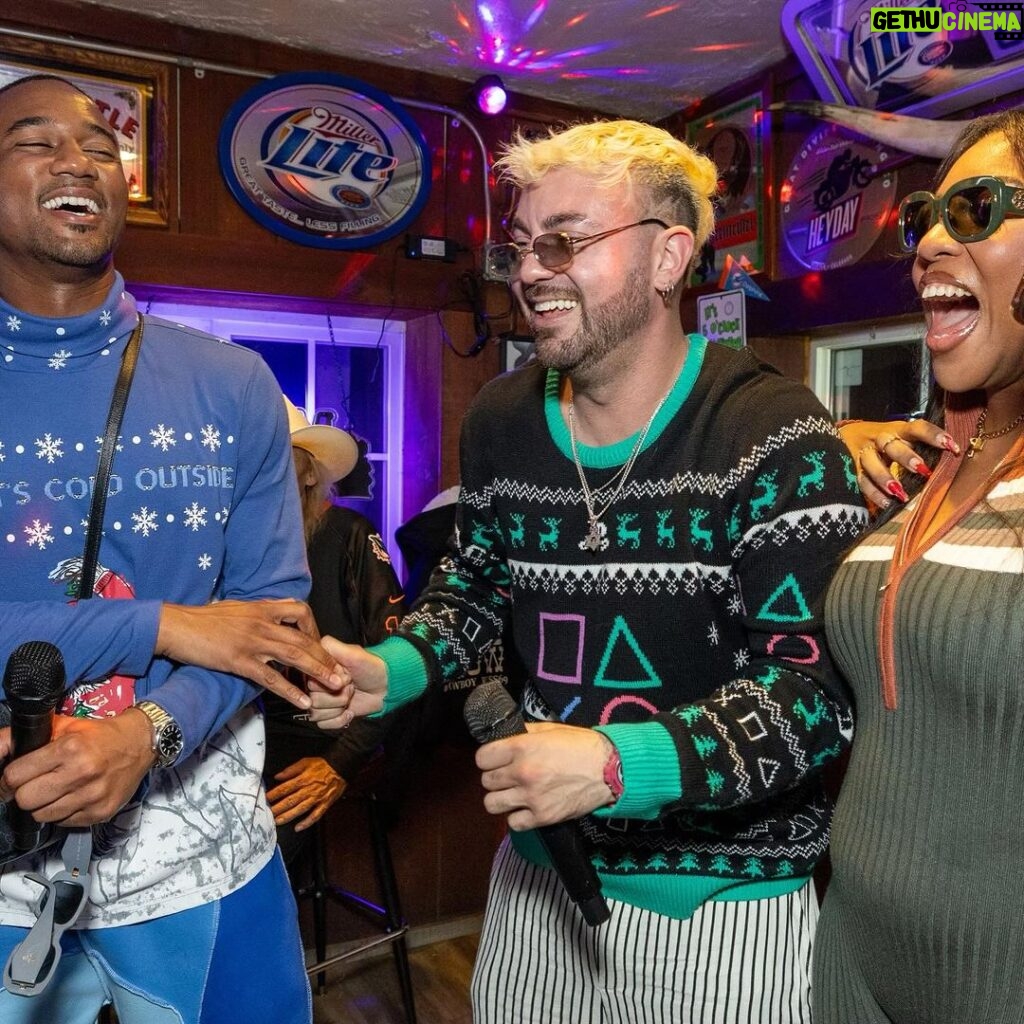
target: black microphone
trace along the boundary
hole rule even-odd
[[[54,713],[64,694],[65,682],[65,665],[58,647],[44,641],[29,641],[16,648],[8,659],[3,678],[3,687],[11,712],[11,759],[45,746],[51,740]],[[28,851],[35,847],[42,825],[12,800],[9,810],[15,850]]]
[[[597,926],[609,919],[610,912],[601,892],[600,880],[585,850],[584,839],[575,820],[537,827],[536,831],[554,869],[571,899],[577,904],[588,926]],[[464,716],[469,730],[480,745],[527,732],[523,718],[514,700],[499,682],[493,681],[479,686],[471,692],[465,703]]]

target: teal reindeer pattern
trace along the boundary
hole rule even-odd
[[[825,473],[825,451],[813,451],[803,456],[804,461],[810,464],[812,468],[809,472],[801,475],[798,482],[797,494],[801,497],[806,497],[812,488],[819,492],[824,490],[825,483],[824,479]]]
[[[493,547],[493,541],[488,535],[491,531],[489,527],[483,523],[479,523],[473,529],[471,535],[471,542],[476,545],[487,551]]]
[[[675,525],[669,525],[668,521],[672,514],[672,509],[656,511],[657,523],[657,543],[659,547],[675,548]]]
[[[559,537],[560,517],[543,517],[543,522],[548,530],[542,531],[538,534],[539,547],[541,551],[552,549],[557,550]]]
[[[853,458],[846,454],[842,454],[845,481],[848,488],[852,493],[860,494]]]
[[[707,552],[711,552],[713,548],[713,536],[710,530],[703,527],[702,523],[709,516],[709,511],[705,509],[690,509],[690,539],[694,548],[701,547]]]
[[[739,541],[742,535],[742,531],[740,521],[739,506],[734,506],[726,526],[727,536],[730,543],[734,544]]]
[[[632,525],[638,518],[638,513],[618,513],[617,518],[617,542],[620,547],[626,547],[636,550],[640,545],[640,531],[639,527],[633,529]]]
[[[764,473],[755,480],[755,485],[761,488],[762,493],[750,500],[750,515],[753,520],[758,520],[768,511],[772,508],[778,496],[777,479],[779,470],[775,469],[768,473]]]
[[[525,540],[525,514],[521,513],[511,513],[510,518],[513,524],[513,528],[509,531],[509,540],[511,548],[520,548],[524,546]]]

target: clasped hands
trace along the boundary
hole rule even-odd
[[[321,644],[312,612],[304,602],[288,599],[248,601],[226,600],[202,606],[162,605],[154,656],[247,678],[302,708],[311,706],[311,697],[286,679],[280,668],[293,668],[331,696],[336,715],[346,710],[354,692],[350,677]],[[115,717],[94,719],[55,716],[52,741],[6,765],[0,780],[0,801],[14,800],[41,822],[57,822],[69,826],[85,826],[110,819],[129,800],[154,762],[150,721],[140,712],[129,709]],[[0,730],[0,764],[10,755],[10,729]],[[151,696],[159,700],[159,688]]]

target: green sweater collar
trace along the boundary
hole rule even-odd
[[[703,336],[690,333],[687,355],[673,387],[654,420],[641,449],[645,450],[655,442],[680,409],[691,393],[703,363],[707,342]],[[557,370],[548,369],[545,383],[545,415],[552,439],[565,457],[572,460],[572,450],[569,432],[560,410],[559,397],[561,377]],[[592,446],[576,443],[580,461],[585,467],[602,468],[620,465],[628,458],[639,435],[639,431],[610,446]]]

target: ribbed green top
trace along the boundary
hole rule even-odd
[[[872,535],[839,570],[829,593],[826,612],[831,649],[853,684],[857,716],[852,755],[834,819],[831,851],[833,870],[816,941],[815,1020],[828,1024],[1014,1024],[1024,1020],[1024,991],[1019,974],[1024,958],[1024,687],[1021,680],[1024,663],[1024,482],[998,485],[988,501],[910,567],[896,594],[894,629],[898,708],[885,710],[876,650],[881,586],[888,568],[896,524]]]

